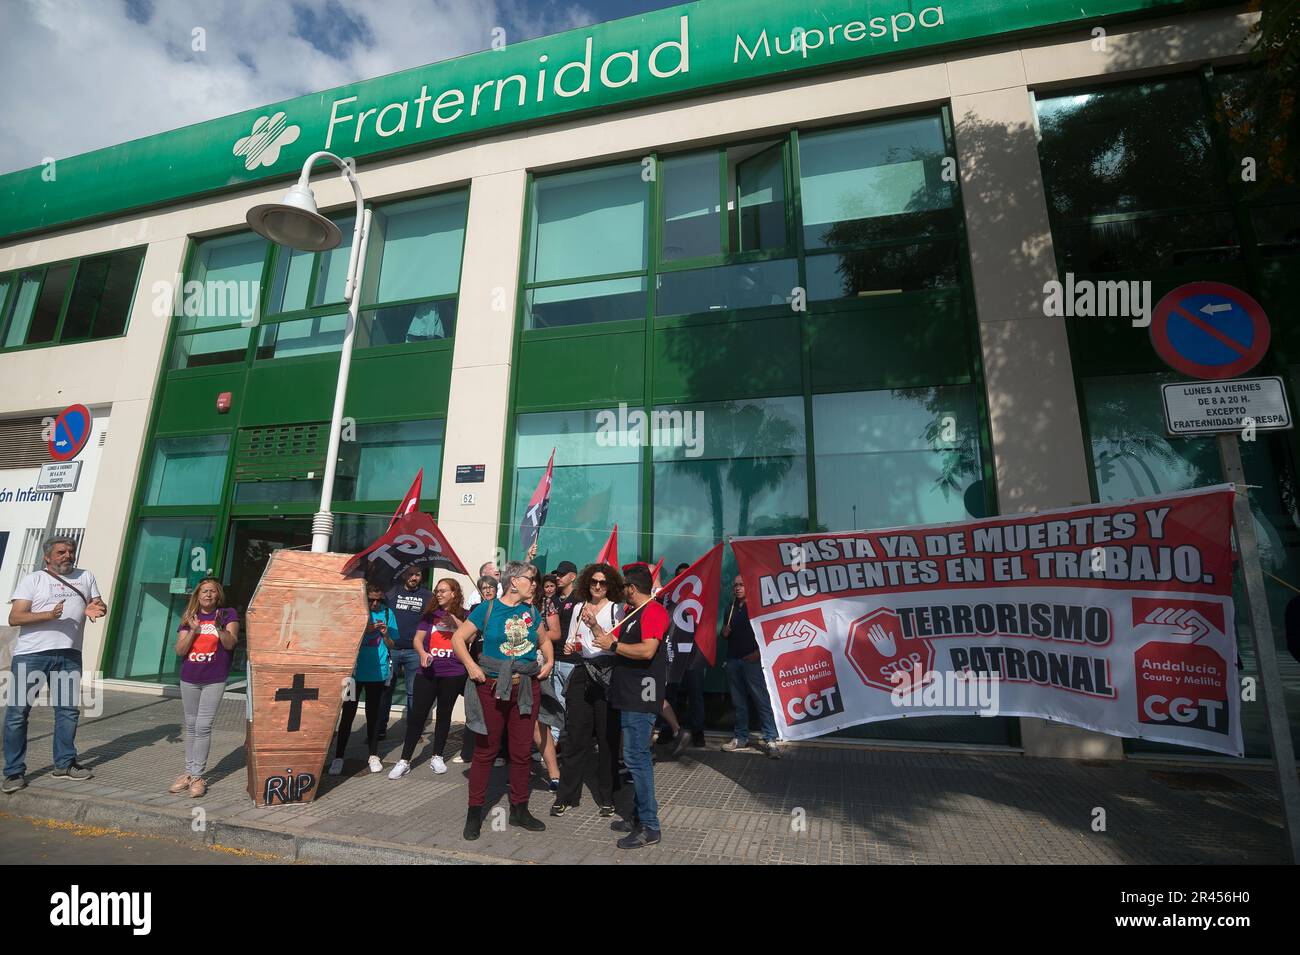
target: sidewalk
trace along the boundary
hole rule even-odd
[[[546,814],[552,800],[537,776],[531,810],[548,824],[545,834],[484,830],[475,844],[462,841],[468,765],[450,764],[447,775],[433,776],[424,745],[410,776],[391,782],[386,775],[398,756],[405,724],[398,719],[381,745],[384,774],[366,772],[363,720],[353,734],[344,777],[325,777],[315,803],[256,809],[244,791],[244,703],[224,700],[214,731],[207,797],[170,796],[165,789],[184,768],[181,702],[176,699],[107,690],[103,715],[82,720],[78,734],[79,760],[96,772],[86,783],[51,778],[52,711],[33,708],[28,757],[28,789],[0,800],[5,812],[202,840],[314,862],[795,863],[1283,863],[1280,811],[1272,770],[1037,759],[1022,756],[895,751],[811,745],[790,746],[780,762],[751,753],[723,753],[714,739],[707,750],[689,749],[679,761],[656,764],[656,785],[665,837],[661,846],[622,853],[586,791],[582,807],[554,820]],[[497,769],[489,786],[488,805],[505,808],[505,769]],[[1093,832],[1094,806],[1106,810],[1106,832]],[[458,751],[461,728],[455,727],[447,753]],[[0,847],[0,862],[23,862]]]

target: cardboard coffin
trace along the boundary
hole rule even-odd
[[[266,806],[311,801],[316,795],[345,691],[351,680],[363,631],[370,617],[362,578],[345,578],[339,571],[352,555],[280,550],[273,553],[247,609],[246,626],[249,667],[249,719],[246,742],[248,792],[256,804]]]

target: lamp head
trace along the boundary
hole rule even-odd
[[[301,181],[292,186],[280,203],[259,204],[250,209],[246,217],[248,225],[260,235],[275,243],[304,251],[326,251],[337,247],[342,239],[341,231],[333,222],[318,213],[312,190]]]

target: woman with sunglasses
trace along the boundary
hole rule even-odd
[[[559,816],[578,804],[593,744],[599,747],[595,795],[601,816],[612,816],[614,812],[613,793],[618,786],[617,761],[621,731],[618,714],[609,703],[609,688],[615,654],[596,645],[596,638],[612,630],[623,617],[622,599],[624,583],[619,571],[608,563],[595,563],[583,569],[574,591],[580,603],[574,607],[568,631],[564,636],[564,652],[581,652],[582,664],[574,669],[566,691],[566,731],[559,787],[550,815]]]
[[[479,838],[488,779],[504,733],[509,739],[510,824],[531,831],[543,831],[546,825],[528,812],[530,752],[542,698],[540,682],[550,676],[553,658],[552,642],[542,636],[549,632],[552,621],[542,622],[539,573],[534,565],[512,560],[501,570],[502,595],[477,605],[452,636],[452,648],[467,672],[473,687],[467,687],[465,726],[476,733],[474,756],[469,776],[468,810],[463,835],[468,841]],[[483,634],[482,650],[478,663],[470,655],[468,646],[478,632]]]

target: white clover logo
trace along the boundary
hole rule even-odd
[[[282,148],[297,141],[301,131],[299,125],[288,125],[285,112],[278,112],[272,116],[261,116],[254,122],[250,135],[240,139],[234,144],[233,153],[238,156],[245,156],[244,165],[247,170],[252,171],[260,165],[269,167],[277,163]]]

